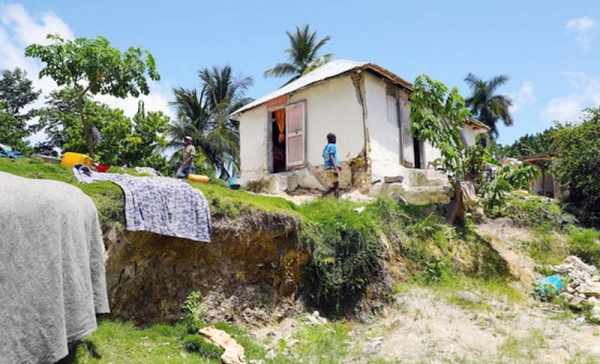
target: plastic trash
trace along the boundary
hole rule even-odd
[[[562,277],[557,275],[553,275],[544,278],[537,281],[535,288],[535,293],[539,298],[543,300],[547,300],[559,294],[564,290],[565,284]]]

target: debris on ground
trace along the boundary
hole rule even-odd
[[[585,263],[575,256],[569,256],[559,265],[549,267],[552,271],[566,278],[568,281],[565,292],[558,295],[573,308],[580,309],[587,305],[590,309],[590,320],[600,322],[600,275],[596,267]]]
[[[236,341],[233,337],[222,330],[217,329],[212,325],[200,330],[199,333],[225,350],[221,357],[222,362],[226,364],[241,364],[246,363],[244,355],[244,348],[236,342]]]

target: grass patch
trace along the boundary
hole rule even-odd
[[[118,186],[110,182],[97,182],[89,184],[80,184],[73,175],[72,168],[54,164],[48,164],[37,158],[28,158],[13,160],[0,157],[0,171],[6,172],[26,178],[37,179],[49,179],[64,182],[76,186],[93,199],[99,212],[100,219],[102,224],[112,221],[125,222],[124,211],[124,199],[122,191]],[[299,208],[294,204],[282,198],[256,195],[243,191],[236,191],[216,185],[188,182],[192,187],[201,190],[210,204],[212,216],[216,218],[221,217],[236,217],[243,213],[254,210],[281,212],[294,214]],[[113,168],[110,173],[125,173],[137,176],[143,176],[131,170],[124,170]]]
[[[587,263],[600,267],[600,234],[597,230],[574,227],[570,227],[567,231],[568,235],[569,253],[577,256]]]
[[[517,226],[537,227],[544,229],[559,229],[563,224],[574,221],[572,215],[565,213],[557,203],[537,196],[523,198],[513,197],[508,199],[503,215],[512,219]]]
[[[351,336],[349,335],[350,329],[350,325],[343,322],[329,322],[324,325],[313,326],[303,325],[301,328],[292,338],[299,341],[293,346],[286,349],[287,342],[280,343],[280,347],[289,353],[288,362],[303,363],[340,363],[349,353]]]
[[[102,320],[95,332],[78,343],[75,351],[58,363],[62,364],[115,363],[220,363],[220,356],[224,351],[198,334],[188,334],[186,326],[179,324],[174,326],[158,325],[141,329],[134,327],[132,323],[108,320]],[[216,323],[216,327],[232,335],[245,349],[245,356],[247,360],[262,360],[266,363],[287,363],[290,361],[279,356],[274,359],[265,359],[266,351],[252,340],[245,331],[225,323]]]
[[[539,264],[546,265],[553,265],[560,264],[568,253],[568,247],[565,243],[563,237],[553,230],[547,230],[537,229],[532,232],[532,239],[521,242],[520,249],[524,251]]]
[[[545,349],[549,347],[546,339],[546,335],[541,329],[530,329],[524,337],[509,336],[498,348],[499,353],[501,357],[506,358],[513,362],[516,360],[526,360],[528,361],[536,357],[537,352]]]
[[[75,352],[60,363],[147,363],[151,362],[172,363],[206,363],[203,358],[185,353],[183,349],[181,339],[185,331],[180,325],[175,327],[159,325],[144,329],[137,329],[131,323],[104,320],[99,323],[98,329],[91,335],[80,341]]]

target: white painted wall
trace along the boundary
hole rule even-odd
[[[300,91],[290,96],[289,103],[306,101],[306,148],[307,164],[322,165],[322,150],[326,143],[326,134],[333,131],[338,137],[338,158],[340,162],[352,159],[360,153],[364,145],[364,138],[362,109],[358,102],[355,89],[350,76],[342,76],[331,79],[320,84]],[[373,181],[386,176],[408,176],[411,171],[400,163],[400,131],[398,125],[388,121],[387,115],[386,84],[374,76],[365,73],[365,86],[368,124],[370,139]],[[245,181],[268,173],[271,154],[268,141],[270,137],[268,121],[269,110],[263,105],[243,113],[239,117],[240,125],[241,177]],[[429,162],[441,157],[440,151],[426,142],[421,150],[424,154],[422,168],[428,168]],[[470,126],[466,126],[463,133],[469,147],[475,143],[475,132]]]
[[[475,136],[476,138],[476,133],[472,126],[471,126],[467,124],[462,131],[462,133],[466,143],[465,147],[469,147],[475,145],[476,141]]]
[[[384,82],[369,74],[365,75],[365,85],[368,114],[368,120],[371,150],[370,155],[372,163],[372,180],[383,180],[383,176],[394,176],[401,175],[405,177],[407,168],[400,164],[400,131],[398,125],[388,121],[387,111],[386,86]]]
[[[246,179],[268,172],[268,164],[267,160],[268,152],[267,148],[269,136],[267,107],[263,105],[243,113],[240,117],[240,146],[241,168],[241,178]]]
[[[341,76],[330,80],[296,93],[290,97],[290,103],[306,100],[306,150],[307,162],[312,165],[323,165],[322,151],[327,142],[326,135],[330,132],[336,133],[337,139],[338,161],[347,161],[358,156],[364,145],[364,137],[362,109],[358,102],[355,89],[350,76]]]
[[[362,109],[358,102],[353,84],[350,76],[341,76],[298,92],[290,96],[289,104],[301,101],[306,101],[306,126],[305,137],[307,163],[314,165],[323,165],[322,151],[327,142],[326,135],[330,132],[337,134],[338,161],[347,161],[358,156],[364,145],[364,137]],[[270,135],[268,125],[268,110],[264,105],[245,112],[239,117],[240,126],[241,178],[245,180],[267,173],[271,152],[268,148]]]

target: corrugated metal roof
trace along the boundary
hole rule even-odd
[[[333,77],[338,76],[359,68],[369,69],[382,76],[411,90],[413,86],[408,82],[397,76],[391,72],[375,64],[364,62],[360,62],[345,60],[333,60],[277,90],[254,101],[235,111],[232,115],[233,116],[261,105],[269,101],[288,94],[295,92]]]
[[[235,115],[261,105],[271,100],[298,90],[310,85],[327,79],[339,75],[367,64],[363,62],[357,62],[345,60],[333,60],[275,91],[257,99],[250,103],[235,111],[232,115]]]
[[[475,119],[471,118],[470,118],[465,122],[468,124],[472,125],[476,130],[479,129],[485,130],[485,132],[489,131],[492,129],[490,127],[479,121]]]

